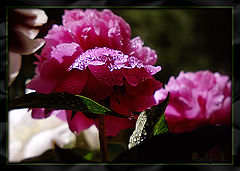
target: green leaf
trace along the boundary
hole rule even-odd
[[[91,160],[93,157],[93,153],[87,153],[84,157],[84,159],[89,160]]]
[[[129,149],[139,144],[153,136],[155,135],[153,134],[159,135],[156,133],[160,133],[168,130],[164,129],[167,127],[167,123],[163,121],[166,119],[161,117],[164,116],[164,113],[169,101],[169,92],[165,100],[161,103],[155,106],[152,106],[151,108],[144,111],[139,114],[136,124],[135,129],[131,136],[130,135],[129,143],[128,145]],[[162,121],[165,124],[162,128]]]
[[[117,117],[128,118],[128,116],[125,116],[117,113],[103,106],[89,98],[83,96],[71,94],[65,92],[55,93],[46,94],[34,92],[15,99],[9,103],[9,110],[23,108],[44,108],[58,110],[65,110],[82,111],[83,113],[90,114],[100,114],[116,116]]]
[[[157,123],[154,128],[153,133],[154,136],[157,135],[161,134],[166,133],[169,131],[166,119],[165,114],[163,114],[160,119]]]

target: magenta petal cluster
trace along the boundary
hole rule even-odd
[[[160,101],[166,96],[169,91],[170,95],[169,103],[167,107],[165,113],[170,132],[177,132],[175,133],[191,131],[199,127],[204,126],[209,124],[216,125],[231,125],[231,82],[228,76],[222,75],[218,73],[213,73],[207,70],[206,71],[190,72],[185,73],[181,71],[177,78],[171,77],[168,83],[166,84],[164,90],[163,88],[155,92],[155,100]]]
[[[36,75],[28,85],[28,87],[41,93],[64,92],[86,96],[110,108],[116,112],[127,116],[131,114],[135,111],[142,111],[156,104],[154,97],[154,92],[162,87],[162,83],[154,79],[153,75],[162,69],[160,66],[151,66],[156,62],[157,58],[156,52],[148,47],[143,46],[143,41],[138,37],[131,39],[131,31],[129,25],[120,17],[115,15],[109,10],[98,11],[93,9],[82,10],[80,9],[73,10],[65,10],[63,17],[63,25],[54,25],[45,38],[46,43],[40,55],[35,55],[38,59],[36,70]],[[55,115],[68,121],[70,130],[78,133],[94,124],[98,127],[98,119],[90,118],[82,112],[77,112],[72,118],[72,111],[59,110],[51,111],[44,109],[32,109],[32,116],[35,118],[45,118],[51,115]],[[135,126],[135,120],[131,120],[112,116],[105,116],[106,130],[106,134],[110,136],[115,136],[120,130],[129,128]]]

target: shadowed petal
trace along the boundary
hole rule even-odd
[[[98,101],[102,100],[106,98],[112,94],[113,88],[106,85],[98,81],[90,72],[91,71],[87,71],[88,73],[88,80],[84,88],[81,93],[81,95],[88,97],[96,101]]]
[[[68,124],[69,124],[69,127],[72,132],[74,132],[78,133],[85,129],[89,128],[90,126],[94,124],[94,121],[92,119],[88,119],[82,112],[77,112],[73,117],[72,119],[72,111],[66,111]]]
[[[61,83],[58,84],[55,89],[56,92],[66,92],[74,94],[80,94],[86,84],[88,78],[87,73],[88,72],[84,71],[72,70],[72,71],[68,73],[68,74]]]
[[[32,108],[32,117],[36,119],[41,119],[45,118],[44,109],[45,108]]]
[[[28,83],[26,87],[30,89],[33,89],[37,91],[37,92],[44,93],[51,93],[54,88],[56,84],[56,82],[45,82],[45,81],[41,79],[39,75],[37,75],[31,80],[32,81]]]
[[[106,116],[104,117],[105,121],[106,131],[106,136],[115,136],[120,132],[118,131],[126,129],[130,128],[133,128],[135,126],[135,122],[137,121],[133,120],[130,120],[126,118],[120,118],[112,116]],[[99,127],[98,120],[97,118],[95,122],[95,123],[97,127]]]

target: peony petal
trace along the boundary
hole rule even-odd
[[[165,111],[166,120],[168,124],[169,130],[171,132],[180,133],[184,132],[188,132],[192,131],[197,128],[202,126],[206,123],[205,122],[204,118],[192,118],[194,119],[187,118],[174,108],[174,106],[170,105],[168,105]]]
[[[224,85],[222,86],[226,85],[229,80],[229,78],[230,77],[221,75],[218,73],[214,73],[214,78],[215,76],[216,82],[220,85]]]
[[[130,45],[130,41],[131,31],[129,26],[122,18],[115,15],[109,10],[104,10],[100,12],[96,10],[86,10],[85,12],[81,10],[66,10],[63,19],[63,23],[65,27],[69,28],[76,37],[81,47],[84,51],[96,47],[103,47],[105,46],[114,49],[122,50],[127,52],[128,46]]]
[[[130,113],[136,111],[140,112],[154,105],[156,105],[156,102],[153,95],[155,91],[161,88],[162,84],[158,81],[151,79],[141,83],[137,86],[133,86],[126,84],[124,86],[120,87],[115,87],[115,93],[116,95],[111,97],[111,109],[119,113],[127,115],[132,114]]]
[[[72,10],[64,10],[64,16],[63,14],[62,19],[63,25],[67,25],[69,23],[81,20],[83,17],[84,19],[84,12],[85,14],[84,10],[78,9],[74,9]]]
[[[49,30],[48,34],[45,38],[45,43],[46,41],[44,48],[42,49],[41,56],[45,57],[46,58],[51,54],[52,48],[57,46],[58,45],[62,43],[71,43],[75,42],[75,41],[71,33],[65,28],[61,26],[55,25],[54,24],[51,30]],[[81,50],[80,48],[79,50]]]
[[[154,75],[158,72],[161,71],[161,66],[157,66],[148,65],[144,66],[144,67],[150,75]]]
[[[68,122],[70,130],[73,132],[79,133],[80,132],[85,129],[89,128],[90,126],[94,124],[94,121],[93,120],[88,118],[81,112],[77,112],[73,117],[72,119],[72,111],[66,111],[67,117]]]
[[[167,96],[168,92],[166,89],[162,88],[160,89],[156,91],[155,90],[154,97],[154,98],[156,102],[156,104],[158,104],[164,101]]]
[[[68,68],[73,62],[77,57],[78,53],[79,55],[78,47],[79,47],[76,43],[72,42],[74,43],[64,43],[56,46],[56,48],[53,48],[50,58],[46,61],[40,64],[41,66],[42,64],[40,74],[41,79],[47,82],[57,82],[60,80],[62,80],[67,73],[68,72],[67,70]]]
[[[39,75],[36,75],[27,85],[26,87],[30,89],[36,90],[37,92],[42,93],[51,93],[54,88],[56,84],[57,83],[53,81],[51,82],[45,82],[45,81],[41,79]]]
[[[75,59],[71,56],[75,56],[74,55],[78,50],[79,45],[73,42],[71,43],[63,43],[56,46],[56,49],[54,46],[51,53],[51,58],[55,58],[59,63],[63,63],[63,62],[68,64],[70,65]],[[67,57],[65,60],[64,57]]]
[[[145,81],[143,80],[151,79],[152,77],[146,69],[142,68],[138,69],[140,68],[134,68],[130,70],[128,70],[126,69],[124,73],[124,76],[129,84],[133,86],[135,86],[139,84],[139,83]]]
[[[59,83],[58,84],[55,89],[55,92],[67,92],[73,94],[80,94],[86,84],[88,77],[87,72],[85,71],[73,70],[68,73],[68,74],[64,79],[64,80]]]
[[[197,87],[201,90],[199,91],[202,91],[206,90],[207,91],[211,89],[216,84],[214,75],[209,71],[208,70],[206,71],[200,71],[196,73],[194,81],[198,83],[200,86]]]
[[[143,62],[143,64],[148,65],[154,65],[156,63],[157,59],[157,55],[155,51],[148,47],[143,47],[144,42],[143,42],[139,36],[134,38],[130,41],[131,51],[129,55],[133,56],[137,58]]]
[[[130,120],[126,118],[120,118],[112,116],[106,116],[104,117],[105,121],[106,131],[106,136],[116,136],[119,132],[121,130],[132,128],[134,128],[135,124],[136,121]],[[98,128],[99,128],[99,126],[98,119],[96,119],[95,123]]]
[[[118,94],[121,94],[120,99],[126,104],[127,108],[131,111],[142,111],[156,104],[154,97],[154,92],[162,87],[162,86],[161,82],[157,81],[154,79],[150,79],[140,83],[136,86],[132,86],[127,84],[125,84],[125,92],[118,92]]]
[[[112,95],[113,88],[106,85],[100,82],[88,71],[88,79],[86,84],[84,88],[81,93],[81,95],[88,97],[96,101],[99,101],[104,99]]]
[[[80,55],[70,67],[69,70],[73,69],[84,70],[88,67],[94,76],[101,82],[109,86],[113,86],[116,85],[121,86],[125,78],[129,84],[135,86],[139,83],[153,77],[151,76],[161,70],[160,66],[155,67],[149,65],[145,66],[136,58],[125,55],[120,51],[107,48],[103,47],[104,48],[97,48],[88,50]]]
[[[89,50],[87,49],[92,49],[96,47],[101,47],[105,46],[104,41],[103,43],[103,39],[101,36],[97,35],[96,31],[94,27],[96,26],[91,23],[87,23],[83,21],[78,21],[80,22],[70,23],[73,25],[68,27],[70,27],[72,32],[75,36],[79,44],[83,50],[84,51]]]
[[[90,98],[122,114],[130,115],[132,111],[141,111],[152,106],[156,103],[153,96],[155,91],[161,88],[161,83],[155,80],[152,76],[162,69],[160,66],[156,67],[146,64],[153,64],[156,60],[156,52],[147,47],[140,45],[136,50],[137,57],[131,55],[132,49],[130,41],[131,35],[131,31],[129,26],[122,18],[115,15],[109,10],[98,11],[91,9],[83,10],[77,9],[75,10],[65,10],[63,17],[63,26],[54,25],[45,38],[46,44],[42,51],[41,55],[36,57],[38,58],[36,72],[37,76],[29,85],[37,87],[40,91],[44,91],[44,87],[38,87],[37,82],[41,79],[44,83],[49,83],[52,85],[46,90],[53,92],[67,92],[75,94],[80,94]],[[97,124],[93,119],[89,119],[80,112],[77,112],[73,117],[71,111],[67,111],[67,118],[70,130],[74,132],[78,132],[87,128],[94,123]],[[134,126],[135,122],[127,119],[106,116],[106,129],[107,135],[115,136],[121,129],[125,129]],[[53,115],[57,114],[64,118],[65,112],[46,111],[45,115]]]
[[[110,108],[114,111],[120,114],[126,115],[130,115],[131,113],[132,112],[128,109],[126,104],[124,100],[121,95],[114,95],[116,96],[111,96],[110,103]]]
[[[122,74],[121,70],[115,70],[111,72],[110,72],[108,67],[106,65],[94,66],[92,65],[88,67],[93,75],[101,82],[107,85],[107,86],[111,86],[111,87],[115,85],[120,86],[124,85],[123,84],[123,72]]]
[[[122,51],[126,54],[128,54],[129,46],[130,46],[131,30],[129,24],[126,22],[120,17],[113,14],[110,10],[107,9],[103,10],[103,15],[110,15],[116,29],[115,30],[116,32],[111,31],[110,42],[108,43],[112,42],[112,45],[108,44],[110,48],[117,49]],[[109,24],[109,28],[112,28],[112,26],[110,25],[112,22],[108,22]],[[115,20],[115,24],[114,22]],[[109,35],[109,32],[108,33]]]
[[[132,54],[130,55],[135,55],[137,58],[136,54],[137,56],[137,51],[141,49],[142,48],[144,43],[139,36],[138,36],[134,38],[130,41],[132,50]],[[140,58],[139,58],[137,59],[144,60]]]
[[[57,59],[53,58],[52,58],[48,60],[48,61],[41,64],[40,76],[41,80],[42,80],[47,83],[48,82],[55,82],[55,85],[59,80],[63,79],[67,72],[67,69],[64,69],[67,67],[65,67],[58,62]]]
[[[66,110],[55,110],[50,114],[53,115],[54,115],[60,119],[64,121],[67,121]]]
[[[32,111],[32,117],[36,119],[41,119],[45,118],[44,110],[46,109],[42,108],[33,108],[31,109]]]
[[[165,111],[166,118],[171,132],[180,132],[191,131],[201,126],[210,124],[219,125],[229,125],[231,122],[231,82],[227,76],[220,75],[219,73],[212,73],[207,70],[206,71],[190,72],[185,73],[181,71],[176,79],[173,77],[170,78],[168,83],[165,87],[165,90],[170,92],[170,96],[169,103]],[[161,96],[161,94],[155,93],[155,96]],[[159,97],[155,97],[156,100]]]

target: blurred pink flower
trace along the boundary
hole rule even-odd
[[[93,99],[119,113],[128,116],[134,111],[142,111],[156,104],[153,93],[161,87],[161,83],[155,80],[153,75],[162,69],[159,65],[156,67],[152,66],[157,60],[156,52],[148,47],[143,47],[143,41],[138,37],[131,40],[131,31],[129,26],[122,18],[115,15],[109,10],[98,11],[93,9],[82,10],[78,9],[66,10],[63,16],[63,26],[54,25],[45,38],[46,43],[40,55],[36,55],[38,59],[36,70],[36,75],[27,87],[42,93],[61,92],[66,92],[74,94],[80,94]],[[98,119],[90,118],[78,111],[71,120],[72,112],[63,110],[55,111],[48,111],[44,109],[33,109],[32,114],[33,118],[44,118],[54,114],[67,119],[70,129],[74,132],[79,132],[89,127],[93,124],[98,125]],[[126,129],[134,126],[135,121],[127,119],[110,116],[105,116],[106,128],[106,134],[114,136],[122,129]]]
[[[209,71],[199,71],[194,73],[192,72],[186,72],[188,73],[181,72],[177,78],[171,77],[169,81],[165,86],[165,89],[161,89],[157,91],[154,96],[157,102],[161,101],[167,94],[167,92],[170,92],[170,96],[169,103],[167,107],[165,112],[166,118],[169,128],[170,132],[182,132],[191,131],[198,127],[210,124],[217,125],[231,125],[231,82],[228,76],[221,75],[218,73],[212,73]]]
[[[19,72],[21,65],[21,60],[22,56],[20,55],[28,55],[33,53],[43,46],[44,44],[44,40],[40,38],[36,39],[34,39],[37,35],[42,25],[46,23],[48,18],[43,10],[37,9],[10,9],[9,12],[9,85],[12,85],[11,84],[17,76]]]

